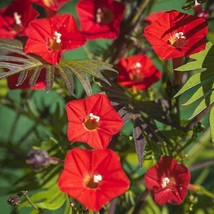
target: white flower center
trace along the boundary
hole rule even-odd
[[[186,39],[186,37],[185,37],[183,32],[177,32],[179,33],[175,33],[175,37],[178,39]]]
[[[195,0],[195,6],[200,5],[200,2],[199,4],[197,0]]]
[[[98,182],[102,181],[102,177],[99,173],[98,175],[94,175],[93,179],[94,183],[100,183]]]
[[[164,188],[165,188],[170,181],[171,180],[167,177],[164,177],[162,180],[161,187]]]
[[[22,24],[21,19],[21,15],[20,15],[16,12],[15,11],[13,15],[14,15],[15,22],[17,25],[21,25]]]
[[[97,23],[101,23],[102,19],[102,13],[103,13],[101,9],[102,8],[98,8],[96,12],[96,21]]]
[[[56,43],[61,43],[61,38],[62,34],[56,31],[54,33],[54,38],[56,41]]]
[[[100,117],[95,115],[92,113],[90,113],[89,116],[90,120],[96,120],[94,121],[99,122],[100,121]]]

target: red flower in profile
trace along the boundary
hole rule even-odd
[[[152,84],[156,82],[161,78],[161,74],[155,66],[154,66],[152,61],[146,55],[140,54],[138,55],[133,55],[133,56],[121,59],[117,65],[117,69],[119,73],[118,76],[118,83],[124,87],[133,88],[133,87],[138,90],[144,90],[151,86]]]
[[[38,15],[38,12],[32,8],[32,6],[30,0],[14,0],[9,6],[5,7],[0,10],[0,38],[13,38],[21,34],[25,34],[25,30],[31,20],[35,19]]]
[[[121,129],[123,125],[123,121],[119,115],[114,109],[111,104],[107,96],[101,94],[97,94],[88,97],[84,99],[74,100],[67,103],[66,107],[68,119],[68,129],[67,134],[69,141],[79,141],[84,142],[91,146],[92,148],[97,149],[102,149],[107,147],[113,135],[117,133]]]
[[[103,206],[113,198],[122,194],[129,188],[129,180],[123,170],[120,163],[120,159],[118,155],[114,152],[108,149],[102,150],[92,150],[94,151],[79,149],[76,148],[68,152],[64,164],[64,169],[61,174],[58,180],[58,185],[61,190],[66,193],[80,202],[87,208],[91,210],[96,211],[100,210]]]
[[[31,76],[29,73],[27,77],[22,84],[17,86],[17,82],[19,75],[19,74],[12,75],[8,77],[7,78],[8,87],[11,89],[24,89],[37,90],[41,90],[45,88],[46,88],[45,78],[46,74],[45,70],[43,69],[40,74],[37,81],[35,82],[37,83],[33,86],[32,87],[29,83],[30,77]]]
[[[208,30],[207,24],[205,20],[201,18],[187,14],[182,13],[177,11],[169,11],[160,15],[158,19],[145,28],[144,35],[150,43],[152,47],[159,57],[165,60],[172,58],[182,57],[184,56],[188,56],[201,51],[205,49],[206,41],[206,37]]]
[[[58,64],[61,57],[61,54],[67,50],[71,50],[79,47],[85,44],[86,41],[84,37],[81,33],[77,28],[75,20],[72,15],[64,14],[62,15],[58,15],[51,18],[45,18],[32,21],[26,31],[28,38],[25,48],[25,53],[33,53],[42,57],[46,61],[51,64]]]
[[[157,164],[149,169],[147,171],[144,177],[145,184],[148,190],[151,191],[154,200],[157,204],[161,206],[167,203],[173,204],[176,205],[181,204],[184,200],[186,196],[187,192],[187,188],[190,181],[191,176],[189,171],[186,167],[182,165],[177,163],[173,158],[164,156],[166,157],[161,157],[161,158]]]
[[[58,11],[63,5],[69,1],[70,0],[31,0],[31,2],[32,2],[39,5],[43,7],[54,11]]]
[[[123,14],[125,7],[123,3],[115,2],[117,1],[107,0],[80,0],[77,5],[76,9],[80,20],[81,28],[82,31],[87,38],[92,40],[101,38],[108,39],[113,39],[117,38],[120,30],[120,24],[122,20]]]

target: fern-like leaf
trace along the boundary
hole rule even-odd
[[[29,83],[31,86],[35,85],[40,74],[42,70],[46,72],[45,78],[46,84],[46,91],[48,92],[52,89],[55,76],[56,72],[61,77],[70,94],[74,96],[73,91],[73,74],[77,77],[85,90],[87,95],[91,95],[92,91],[89,77],[88,73],[89,74],[103,81],[104,81],[110,85],[109,81],[102,75],[102,70],[108,70],[115,71],[110,64],[94,60],[61,60],[58,65],[52,65],[47,63],[32,55],[25,54],[23,50],[23,45],[20,41],[16,40],[12,40],[0,39],[0,79],[19,73],[17,85],[21,85],[26,79],[30,74]]]

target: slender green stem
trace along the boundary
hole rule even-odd
[[[28,202],[32,207],[33,208],[37,210],[39,210],[39,208],[35,205],[27,194],[28,193],[24,194],[25,197]]]

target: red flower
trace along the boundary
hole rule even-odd
[[[179,11],[169,11],[160,15],[158,19],[145,28],[144,35],[150,43],[152,47],[159,57],[165,60],[172,58],[182,57],[184,56],[188,56],[201,51],[205,49],[206,41],[206,37],[208,30],[206,21],[202,18],[178,12]]]
[[[77,28],[75,20],[72,15],[65,14],[63,15],[58,15],[51,18],[45,18],[32,21],[26,31],[28,38],[25,48],[25,53],[33,53],[42,57],[46,61],[52,64],[56,64],[60,61],[61,55],[64,51],[74,49],[84,45],[86,41],[84,37],[81,33]]]
[[[92,40],[101,38],[108,39],[113,39],[117,38],[120,30],[120,25],[125,7],[123,3],[115,2],[117,1],[107,0],[80,0],[77,5],[77,11],[80,21],[81,25],[81,29],[87,38]]]
[[[159,205],[161,206],[167,203],[173,204],[176,205],[181,204],[184,200],[186,196],[187,192],[187,188],[190,181],[191,176],[189,171],[186,167],[182,165],[177,163],[173,158],[169,157],[162,157],[156,165],[147,170],[147,171],[144,177],[145,184],[148,190],[152,193],[154,201]]]
[[[138,90],[144,90],[146,89],[161,78],[161,74],[158,70],[153,64],[151,60],[147,56],[140,54],[142,55],[135,55],[130,57],[124,58],[120,60],[117,66],[117,70],[119,71],[118,78],[118,83],[123,86],[130,88],[134,87]]]
[[[8,77],[7,79],[8,87],[11,89],[22,89],[39,90],[44,89],[46,87],[45,78],[45,70],[42,70],[35,85],[33,86],[29,85],[30,76],[32,76],[28,74],[27,78],[25,80],[21,85],[17,86],[16,83],[17,85],[17,79],[18,81],[19,74],[16,74]]]
[[[162,11],[157,11],[159,12],[155,12],[146,17],[145,20],[148,24],[150,24],[158,19],[159,16],[165,12]]]
[[[79,149],[76,148],[68,152],[64,164],[64,169],[61,174],[58,181],[58,185],[61,190],[79,201],[87,208],[94,211],[98,211],[100,209],[109,201],[113,198],[122,194],[129,188],[129,181],[126,175],[122,169],[119,156],[114,152],[108,149],[104,150],[92,150],[94,151]]]
[[[25,34],[25,29],[31,20],[35,19],[38,15],[38,12],[32,8],[31,2],[28,0],[14,0],[10,6],[2,8],[0,11],[0,38],[13,38],[18,35],[23,34]]]
[[[123,126],[123,122],[121,118],[117,112],[113,108],[107,96],[100,94],[96,94],[83,99],[71,101],[67,103],[66,107],[68,119],[68,127],[67,136],[70,141],[78,141],[85,142],[93,148],[98,149],[102,149],[107,147],[113,135],[117,133]]]
[[[31,0],[31,2],[32,2],[39,5],[43,7],[54,11],[58,11],[63,5],[69,1],[70,0]]]

